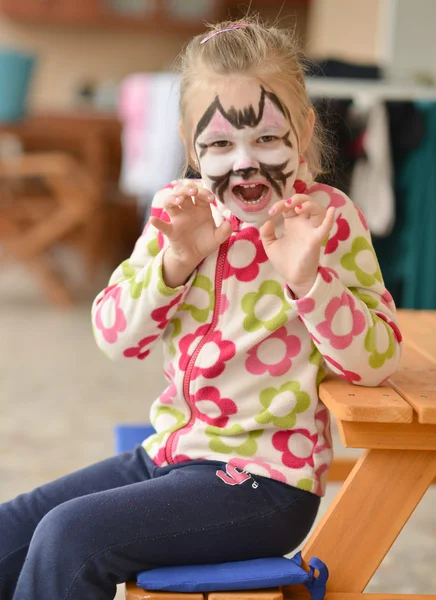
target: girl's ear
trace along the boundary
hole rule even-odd
[[[189,148],[186,136],[186,134],[184,126],[182,122],[180,122],[179,127],[180,135],[184,144],[185,148],[185,150],[189,165],[193,168],[198,170],[198,166],[197,161],[194,150],[193,148]]]
[[[309,108],[306,120],[301,132],[300,139],[300,147],[299,149],[301,154],[306,151],[310,143],[313,133],[315,122],[315,114],[313,109]]]

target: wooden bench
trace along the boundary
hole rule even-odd
[[[385,384],[377,388],[357,387],[332,376],[320,385],[320,397],[336,419],[343,444],[347,447],[365,449],[321,521],[304,546],[302,553],[306,564],[313,555],[327,563],[330,573],[325,600],[436,600],[436,595],[390,594],[363,594],[365,588],[430,485],[436,477],[436,312],[424,311],[399,311],[400,328],[404,338],[404,352],[399,369]],[[126,589],[126,600],[238,600],[298,600],[309,597],[307,590],[292,588],[199,594],[180,594],[143,591],[130,581]]]

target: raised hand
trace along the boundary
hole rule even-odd
[[[164,255],[163,267],[165,283],[170,287],[177,287],[184,283],[202,260],[217,249],[231,234],[231,224],[225,220],[218,228],[213,219],[210,205],[214,199],[213,194],[208,190],[191,185],[185,185],[178,188],[164,201],[164,207],[170,218],[170,222],[165,222],[156,217],[151,217],[150,221],[152,225],[166,236],[169,242],[169,246]]]
[[[307,294],[314,284],[319,264],[321,246],[329,234],[334,224],[335,208],[331,207],[326,209],[308,195],[296,194],[291,199],[277,202],[270,209],[269,213],[272,217],[283,216],[283,235],[277,239],[273,220],[268,220],[260,229],[261,238],[267,255],[277,271],[285,280],[288,286],[297,297],[301,297]]]

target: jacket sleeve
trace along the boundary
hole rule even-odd
[[[335,225],[321,252],[319,269],[314,285],[305,297],[295,299],[290,289],[286,289],[285,294],[292,307],[297,310],[300,318],[307,328],[316,346],[330,369],[344,379],[362,386],[378,386],[395,371],[401,358],[401,335],[397,325],[395,304],[390,293],[386,290],[365,219],[359,208],[338,190],[332,190],[339,205],[336,209]]]
[[[184,301],[195,276],[195,271],[186,284],[175,289],[167,287],[163,279],[162,268],[163,255],[168,245],[166,238],[148,222],[136,244],[131,257],[122,263],[111,276],[108,287],[97,296],[92,307],[92,320],[94,336],[98,346],[110,359],[127,358],[145,359],[161,336],[167,325]],[[171,193],[171,187],[168,186],[156,194],[152,203],[152,214],[164,220],[170,220],[163,208],[163,203],[167,195]]]

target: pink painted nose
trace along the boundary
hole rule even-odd
[[[245,159],[236,160],[234,164],[233,169],[235,172],[240,170],[253,169],[258,169],[260,164],[256,161],[251,159],[243,158]]]

